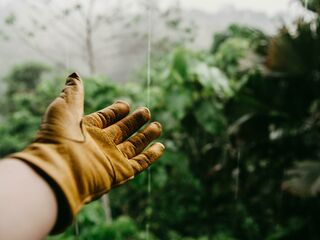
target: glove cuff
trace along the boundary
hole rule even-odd
[[[21,152],[15,153],[7,157],[21,160],[25,162],[30,166],[41,176],[47,181],[55,193],[58,206],[58,216],[55,225],[50,234],[56,234],[65,230],[72,222],[75,215],[80,209],[82,204],[80,198],[77,187],[77,185],[72,172],[68,165],[68,161],[64,160],[69,157],[63,145],[55,143],[33,143]],[[63,155],[64,159],[61,159]]]

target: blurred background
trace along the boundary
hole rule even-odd
[[[165,131],[160,139],[166,146],[166,153],[151,169],[151,185],[148,191],[148,173],[143,173],[124,186],[113,190],[108,196],[85,207],[78,216],[75,224],[64,233],[48,239],[184,240],[319,239],[320,205],[318,195],[320,185],[320,0],[198,0],[163,1],[127,0],[72,0],[68,1],[48,0],[1,0],[0,8],[0,157],[20,150],[33,140],[46,107],[59,93],[68,74],[76,70],[85,81],[85,112],[89,113],[102,108],[118,99],[128,100],[133,107],[149,105],[154,119],[161,122]],[[150,80],[148,84],[148,65],[150,69]]]

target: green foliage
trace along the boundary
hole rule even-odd
[[[305,22],[301,20],[298,21],[295,30],[292,34],[287,28],[283,27],[277,36],[273,38],[269,47],[267,59],[267,65],[275,71],[283,72],[289,75],[294,75],[298,76],[310,74],[310,70],[319,68],[319,47],[318,49],[319,38],[320,20],[318,18],[311,22]],[[295,66],[294,68],[291,66]]]
[[[239,73],[237,71],[239,68],[239,61],[244,58],[246,54],[250,51],[250,43],[247,39],[237,38],[232,38],[227,40],[220,45],[219,49],[215,55],[215,64],[221,68],[226,68],[222,70],[229,74],[227,75],[235,76]]]
[[[0,109],[1,116],[0,121],[1,122],[0,129],[1,135],[3,139],[0,144],[0,155],[4,156],[10,153],[20,150],[28,143],[32,140],[40,123],[41,117],[50,101],[55,97],[58,92],[53,82],[41,81],[41,74],[49,69],[41,64],[33,63],[28,63],[14,67],[4,79],[7,85],[6,89],[5,98],[0,99],[0,101],[4,107]],[[39,93],[37,98],[33,97]]]
[[[15,24],[16,20],[16,16],[12,13],[8,15],[4,18],[4,20],[5,24],[10,25],[11,25]]]
[[[145,233],[139,230],[133,219],[127,216],[121,216],[114,220],[111,225],[104,222],[103,210],[99,202],[95,202],[88,206],[84,207],[77,217],[77,227],[79,230],[79,239],[84,240],[89,240],[93,239],[100,240],[140,240],[145,239],[144,236]],[[50,240],[64,240],[73,239],[74,232],[75,230],[75,226],[72,226],[65,232],[57,236],[47,238]]]
[[[306,161],[302,162],[297,162],[295,168],[287,171],[287,175],[291,178],[285,182],[284,181],[283,187],[284,189],[293,193],[294,194],[305,197],[315,196],[319,194],[320,188],[320,163],[311,161]]]
[[[294,169],[287,171],[289,179],[283,183],[283,188],[297,195],[305,197],[317,195],[320,189],[318,179],[320,175],[318,151],[319,147],[318,143],[319,123],[319,97],[318,90],[320,86],[319,82],[320,66],[320,60],[319,56],[320,52],[319,46],[320,42],[320,18],[318,16],[310,22],[306,22],[300,19],[297,22],[295,31],[290,32],[285,27],[272,39],[267,56],[267,65],[274,71],[276,71],[281,75],[274,79],[279,79],[284,84],[290,84],[286,95],[283,95],[281,101],[290,98],[290,104],[286,106],[282,103],[282,108],[287,109],[288,117],[291,117],[291,126],[296,125],[295,130],[291,129],[291,136],[299,136],[301,140],[302,144],[299,148],[300,150],[305,148],[305,154],[302,154],[296,161]],[[308,8],[315,10],[320,1],[308,1]],[[310,160],[300,162],[303,158]]]
[[[320,14],[320,1],[318,0],[300,0],[301,4],[307,8],[307,9],[317,13],[318,14]]]
[[[7,95],[11,95],[18,92],[21,93],[31,91],[40,83],[41,77],[43,73],[49,70],[50,69],[46,66],[42,64],[30,62],[31,63],[27,63],[20,65],[15,66],[4,79],[7,85]]]
[[[221,44],[225,43],[228,39],[243,39],[247,40],[250,44],[251,48],[255,51],[260,54],[265,54],[266,52],[266,48],[268,44],[268,37],[261,31],[257,29],[248,27],[246,26],[242,26],[234,24],[233,24],[229,26],[229,27],[226,31],[214,34],[213,43],[211,49],[211,53],[215,54],[219,49],[221,45]]]

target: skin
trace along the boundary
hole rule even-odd
[[[9,239],[13,240],[18,239],[43,239],[50,231],[54,225],[57,215],[57,204],[54,192],[44,179],[42,179],[33,169],[23,162],[15,159],[4,159],[0,161],[0,207],[1,211],[0,220],[0,239]]]
[[[21,160],[13,159],[2,159],[0,163],[0,239],[8,239],[12,240],[19,239],[29,240],[43,239],[50,233],[56,222],[58,214],[58,204],[54,191],[49,184],[28,165]],[[160,136],[162,129],[160,124],[156,122],[150,123],[143,130],[138,131],[143,125],[149,121],[151,116],[149,110],[145,108],[139,108],[128,116],[130,109],[127,103],[121,101],[115,103],[108,108],[104,109],[102,113],[94,113],[84,118],[84,124],[90,123],[92,127],[97,128],[95,131],[101,131],[101,133],[110,132],[109,136],[113,136],[113,141],[105,144],[110,144],[109,149],[115,149],[120,152],[112,161],[124,162],[126,166],[133,170],[134,175],[139,174],[160,157],[164,150],[164,146],[160,143],[156,143],[147,149],[147,147],[153,140]],[[78,106],[74,105],[71,109],[80,109],[78,113],[71,116],[82,117],[81,100],[77,91],[71,97],[80,98]],[[59,119],[51,114],[50,106],[46,121],[53,121]],[[108,123],[113,115],[120,116],[119,119]],[[76,133],[78,129],[73,129],[72,134]],[[58,116],[66,113],[66,111],[62,111]],[[79,137],[82,137],[80,130]],[[71,129],[66,127],[66,130]]]

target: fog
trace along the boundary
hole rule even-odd
[[[86,24],[85,16],[80,14],[71,12],[64,15],[65,11],[80,2],[85,15],[87,13],[89,1],[61,1],[45,0],[41,1],[3,0],[0,5],[1,27],[0,36],[5,36],[0,39],[0,75],[4,75],[11,66],[27,61],[39,61],[55,66],[58,70],[65,71],[76,70],[84,74],[105,74],[115,81],[127,81],[130,74],[135,71],[145,62],[147,44],[146,37],[146,10],[142,1],[96,1],[92,13],[93,17],[109,17],[108,23],[94,29],[92,36],[92,50],[94,57],[94,70],[90,69],[86,47]],[[210,47],[213,33],[223,30],[232,23],[243,24],[262,29],[267,33],[272,34],[283,22],[287,21],[300,14],[304,10],[295,2],[286,0],[274,1],[261,1],[257,2],[249,0],[241,1],[230,0],[226,1],[167,1],[153,1],[154,9],[152,13],[152,43],[156,42],[164,38],[174,39],[179,37],[175,31],[169,31],[165,26],[165,21],[160,14],[171,9],[179,9],[179,17],[185,27],[191,27],[193,35],[192,47],[206,49]],[[7,24],[3,23],[12,15],[15,19],[14,24]],[[139,16],[139,21],[132,23],[135,16]],[[116,13],[120,16],[112,16]],[[126,26],[131,22],[130,27]]]

